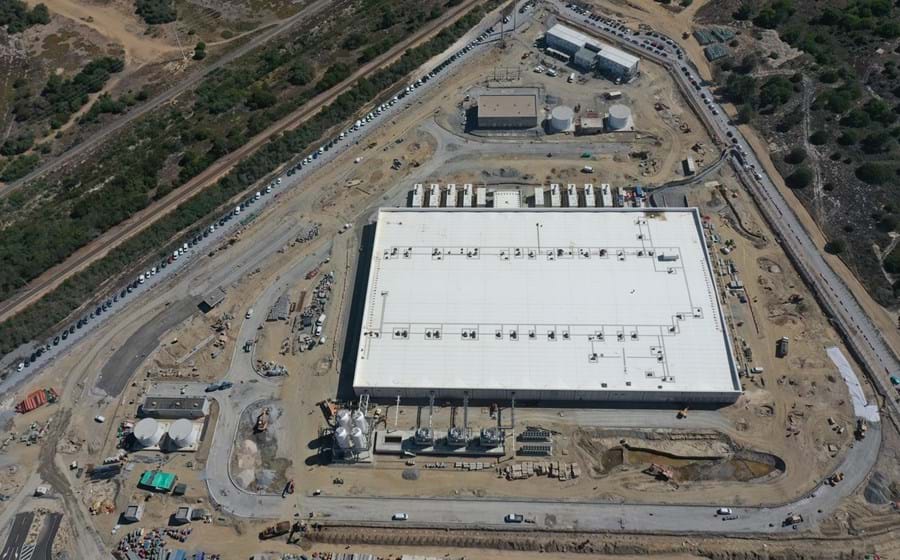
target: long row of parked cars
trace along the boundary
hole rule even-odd
[[[239,204],[231,211],[203,230],[196,233],[187,241],[173,250],[171,254],[133,279],[117,293],[98,303],[94,309],[63,330],[45,343],[36,347],[31,354],[17,365],[17,371],[21,371],[33,364],[44,354],[109,311],[133,292],[180,259],[190,259],[194,254],[192,249],[219,229],[224,227],[239,215],[282,184],[282,176],[272,180],[263,191],[258,191]],[[292,166],[285,172],[285,176],[291,176],[306,167],[311,165],[325,154],[373,122],[389,109],[427,83],[461,57],[486,41],[494,31],[494,26],[489,28],[427,73],[359,119],[352,125]]]

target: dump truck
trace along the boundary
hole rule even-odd
[[[288,533],[291,528],[291,523],[288,521],[283,521],[268,527],[259,533],[259,540],[265,540],[277,537]]]
[[[47,389],[39,389],[28,394],[25,399],[16,405],[15,409],[19,414],[24,414],[40,407],[48,403],[55,403],[58,399],[58,394],[52,387]]]
[[[789,513],[782,523],[782,526],[787,526],[796,525],[803,522],[803,517],[799,514]]]

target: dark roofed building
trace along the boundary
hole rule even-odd
[[[140,415],[144,417],[163,418],[200,418],[209,415],[209,400],[205,397],[163,397],[150,395],[145,398],[140,408]]]

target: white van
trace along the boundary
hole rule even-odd
[[[250,319],[252,316],[253,312],[253,308],[251,308],[246,312],[245,319]]]

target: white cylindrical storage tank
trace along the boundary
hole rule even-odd
[[[169,429],[168,435],[173,444],[179,448],[191,446],[194,442],[193,425],[190,420],[182,418],[172,423]]]
[[[609,128],[613,130],[620,130],[627,127],[631,118],[631,111],[626,105],[616,104],[609,107],[608,124]]]
[[[560,105],[552,109],[550,123],[552,131],[560,132],[568,130],[572,127],[574,116],[573,109],[567,106]]]
[[[355,410],[352,415],[353,426],[360,429],[364,434],[368,432],[368,425],[364,415],[361,410]]]
[[[367,442],[365,434],[358,427],[354,427],[350,434],[350,438],[352,442],[354,449],[359,450],[363,450],[367,449]]]
[[[336,417],[338,426],[342,427],[348,430],[350,429],[351,419],[351,414],[349,410],[345,409],[340,409],[337,413]]]
[[[349,433],[347,429],[343,427],[339,427],[334,431],[334,436],[337,444],[339,448],[344,449],[349,448],[351,444],[350,439]]]
[[[163,427],[154,418],[144,418],[138,422],[134,428],[133,433],[138,444],[144,447],[153,447],[158,445],[164,433]]]

